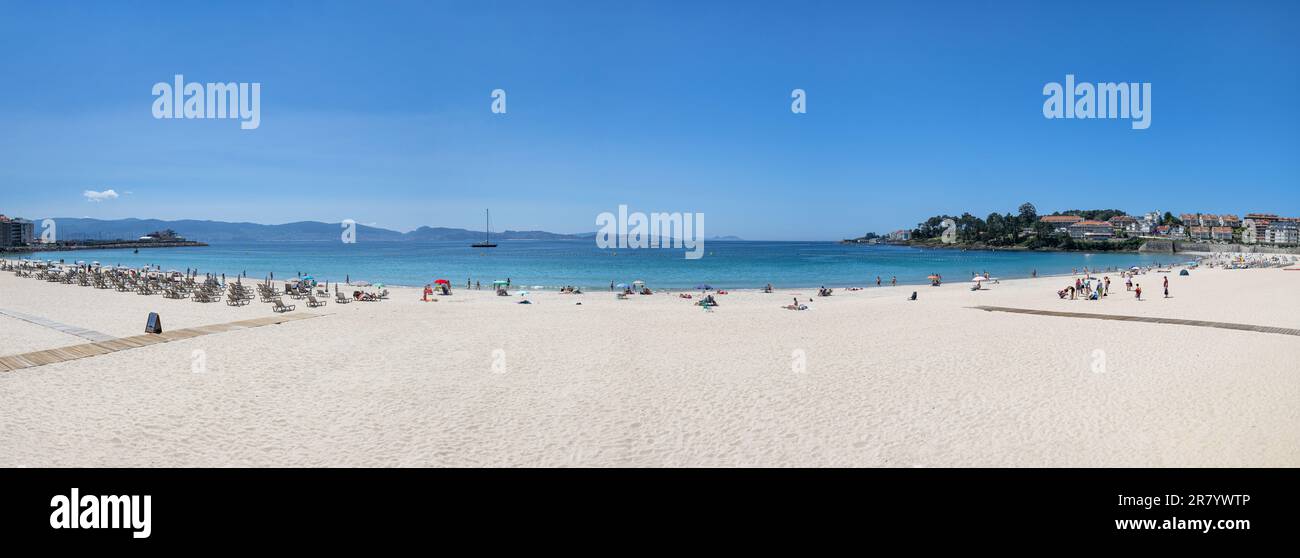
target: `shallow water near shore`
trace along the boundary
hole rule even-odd
[[[846,245],[835,242],[706,241],[702,259],[685,260],[683,250],[663,249],[600,250],[592,240],[501,241],[496,249],[475,249],[462,242],[364,242],[357,243],[287,242],[214,243],[209,247],[161,248],[138,251],[121,250],[33,253],[24,258],[91,262],[136,267],[151,265],[180,270],[197,268],[199,272],[264,278],[272,272],[278,280],[308,274],[322,281],[362,280],[393,285],[420,286],[442,277],[461,287],[467,279],[485,283],[509,278],[513,284],[551,288],[567,285],[607,289],[610,284],[644,280],[653,288],[690,289],[702,284],[725,289],[758,288],[768,283],[781,287],[873,285],[878,275],[886,285],[895,276],[900,284],[924,284],[927,276],[936,272],[949,281],[968,280],[974,271],[1005,279],[1066,273],[1085,268],[1104,269],[1182,262],[1190,258],[1174,254],[939,250],[894,246]]]

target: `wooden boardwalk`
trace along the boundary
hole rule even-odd
[[[1287,328],[1234,323],[1153,317],[1129,316],[1027,309],[990,306],[976,306],[972,308],[992,312],[1002,312],[1061,317],[1066,317],[1122,321],[1183,325],[1278,334],[1300,336],[1300,329]]]
[[[12,371],[101,355],[146,346],[225,332],[259,327],[319,317],[319,314],[299,313],[286,314],[234,322],[167,331],[161,334],[150,334],[121,338],[109,338],[103,341],[8,356],[0,356],[0,372]]]
[[[38,316],[34,316],[19,312],[0,308],[0,315],[6,316],[33,324],[52,329],[91,341],[97,342],[106,341],[114,339],[113,337],[99,332],[56,322]]]

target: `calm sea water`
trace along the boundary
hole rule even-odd
[[[470,278],[484,283],[509,278],[515,285],[552,287],[575,285],[590,288],[607,288],[610,282],[646,281],[652,288],[692,288],[705,283],[717,288],[758,288],[769,282],[779,287],[842,286],[864,285],[880,276],[886,284],[895,275],[900,284],[924,284],[928,275],[936,272],[951,280],[966,280],[973,271],[1005,279],[1027,277],[1035,269],[1040,275],[1068,273],[1077,268],[1107,268],[1183,261],[1187,258],[1165,254],[929,250],[906,247],[843,245],[833,242],[714,241],[705,243],[705,257],[686,261],[681,250],[601,250],[590,240],[557,241],[502,241],[496,249],[473,249],[463,242],[359,242],[355,244],[317,242],[255,243],[222,243],[202,248],[168,248],[132,250],[104,250],[31,254],[28,258],[98,261],[104,265],[161,266],[164,270],[196,268],[201,272],[263,278],[272,272],[277,279],[309,274],[322,281],[362,280],[393,285],[420,286],[442,277],[461,287]]]

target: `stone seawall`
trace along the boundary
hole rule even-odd
[[[1175,245],[1174,241],[1168,240],[1148,240],[1140,246],[1138,252],[1172,253],[1175,252]]]
[[[1174,251],[1181,252],[1208,253],[1246,253],[1269,254],[1300,254],[1300,247],[1293,247],[1246,244],[1225,244],[1194,242],[1177,242]]]

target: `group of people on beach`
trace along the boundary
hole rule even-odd
[[[1103,300],[1109,295],[1111,284],[1110,276],[1104,276],[1100,278],[1094,278],[1085,269],[1085,275],[1081,278],[1076,277],[1074,284],[1057,291],[1058,297],[1064,299],[1075,300],[1081,298],[1085,300]],[[1137,300],[1142,300],[1143,290],[1140,283],[1134,283],[1133,279],[1136,273],[1120,271],[1120,275],[1125,278],[1126,292],[1133,292]],[[1163,276],[1163,290],[1164,298],[1170,298],[1169,276]]]

